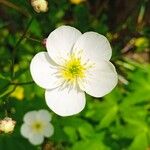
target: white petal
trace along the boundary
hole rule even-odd
[[[25,114],[23,119],[25,120],[23,121],[29,125],[33,123],[36,119],[37,111],[31,111],[29,112],[28,112]]]
[[[49,137],[53,135],[54,131],[54,128],[52,124],[48,123],[47,123],[44,130],[43,134],[45,137]]]
[[[95,32],[87,32],[85,33],[81,36],[80,36],[74,46],[73,51],[75,52],[82,51],[83,54],[82,55],[87,59],[89,59],[94,62],[97,61],[104,59],[105,60],[110,60],[112,54],[112,50],[110,45],[109,42],[106,37],[102,35]]]
[[[31,134],[29,138],[29,141],[34,145],[38,145],[43,143],[44,139],[43,135],[39,134]]]
[[[81,36],[81,32],[75,28],[74,27],[66,26],[60,26],[60,27],[56,29],[52,32],[51,32],[46,41],[46,47],[50,57],[56,62],[59,64],[61,64],[64,59],[66,59],[68,54],[70,54],[70,50],[71,51],[73,46],[77,39]]]
[[[109,93],[116,85],[118,81],[118,77],[115,68],[111,62],[107,61],[99,61],[99,63],[96,63],[89,71],[86,76],[86,77],[85,81],[81,83],[80,81],[79,85],[80,83],[80,88],[90,95],[96,97],[101,97]]]
[[[49,57],[47,52],[41,52],[37,54],[33,57],[33,58],[31,62],[30,67],[31,74],[33,79],[36,83],[37,84],[43,88],[47,89],[51,89],[56,87],[61,83],[58,83],[58,77],[56,75],[57,70],[55,69],[56,67],[54,63],[50,58],[51,57]]]
[[[86,101],[85,98],[85,93],[83,91],[74,89],[69,90],[68,88],[61,89],[57,88],[55,89],[50,91],[47,90],[45,94],[46,102],[49,107],[57,114],[61,116],[70,116],[78,113],[82,111],[85,106]]]
[[[39,110],[36,117],[38,120],[42,120],[43,122],[47,122],[51,121],[52,116],[51,115],[47,110],[41,109],[43,110]]]
[[[24,123],[21,127],[20,131],[22,136],[24,136],[26,138],[30,137],[31,131],[31,129],[29,125]]]

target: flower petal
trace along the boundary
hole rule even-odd
[[[46,102],[49,107],[57,114],[61,116],[70,116],[78,113],[82,111],[82,110],[85,106],[86,101],[85,98],[85,93],[83,91],[75,89],[74,88],[69,90],[68,88],[62,88],[64,89],[57,88],[55,89],[50,91],[47,90],[45,94]]]
[[[83,90],[90,95],[96,97],[101,97],[109,93],[116,85],[118,81],[118,77],[115,68],[111,62],[107,61],[99,61],[99,64],[98,62],[91,68],[87,74],[85,81],[79,83],[81,89]]]
[[[112,54],[112,50],[109,42],[106,37],[102,35],[95,32],[87,32],[85,33],[81,36],[80,36],[74,46],[73,50],[74,52],[78,51],[82,51],[83,54],[82,55],[87,59],[89,59],[94,62],[100,60],[110,60]]]
[[[39,134],[31,134],[29,138],[29,141],[34,145],[38,145],[43,143],[44,139],[43,135]]]
[[[33,57],[33,58],[30,65],[30,69],[33,80],[37,83],[36,84],[43,88],[47,89],[51,89],[56,87],[60,84],[62,84],[58,82],[58,77],[56,75],[57,70],[55,69],[56,67],[54,63],[50,58],[51,57],[49,57],[47,52],[41,52],[37,54]]]
[[[41,109],[43,110],[39,110],[36,117],[38,120],[42,120],[43,122],[47,122],[51,121],[52,116],[51,115],[47,110]]]
[[[56,29],[52,32],[51,32],[46,41],[46,47],[50,57],[56,62],[56,63],[61,64],[64,59],[66,59],[68,54],[70,54],[70,50],[71,51],[73,46],[77,39],[81,36],[81,32],[75,28],[74,27],[66,26],[60,26],[60,27]]]
[[[20,131],[22,136],[25,136],[23,137],[28,138],[30,135],[32,131],[31,130],[30,126],[24,123],[21,127]]]
[[[49,137],[53,135],[54,131],[54,128],[52,124],[48,123],[47,123],[44,129],[43,134],[45,137]]]
[[[23,119],[25,123],[27,123],[29,125],[33,123],[36,119],[37,111],[32,111],[28,112],[25,114]]]

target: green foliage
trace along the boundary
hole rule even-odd
[[[43,148],[48,143],[52,142],[52,150],[150,150],[150,75],[149,52],[149,34],[150,29],[147,25],[145,20],[145,27],[142,23],[136,24],[134,17],[139,15],[137,11],[135,15],[127,16],[126,11],[131,8],[129,3],[124,13],[117,14],[122,10],[114,11],[116,7],[119,9],[117,5],[118,0],[112,5],[111,1],[100,2],[99,0],[84,2],[78,5],[73,5],[70,1],[64,0],[57,1],[55,0],[49,0],[49,11],[45,13],[37,14],[33,9],[28,1],[21,0],[21,1],[14,0],[10,1],[23,10],[18,12],[18,9],[12,8],[5,5],[0,5],[0,15],[3,14],[0,18],[0,99],[0,119],[4,118],[6,114],[16,120],[17,124],[13,133],[7,134],[0,133],[0,150],[39,150]],[[23,122],[23,117],[26,112],[33,110],[46,109],[50,111],[45,102],[44,95],[44,90],[37,86],[32,80],[29,69],[30,61],[35,54],[41,51],[46,51],[45,47],[41,44],[42,40],[47,37],[49,33],[61,24],[68,24],[76,27],[83,32],[91,30],[98,32],[109,37],[112,44],[113,52],[113,60],[116,66],[118,74],[123,78],[111,93],[102,98],[96,98],[86,95],[87,99],[86,107],[79,115],[64,118],[58,116],[52,112],[52,124],[54,125],[55,131],[53,136],[45,140],[47,143],[39,146],[34,146],[21,136],[20,132],[20,128]],[[123,51],[124,47],[128,47],[128,42],[134,38],[135,41],[127,51]],[[140,1],[136,7],[142,6],[146,8],[147,1]],[[26,29],[31,17],[33,19],[28,29]],[[142,61],[135,59],[134,54],[143,60]],[[16,90],[19,86],[21,91]],[[28,14],[24,16],[24,11]],[[22,40],[21,38],[24,33],[25,34]],[[20,38],[20,43],[16,46]],[[128,19],[121,20],[123,17]],[[12,59],[15,60],[13,65]],[[12,72],[15,75],[12,77]],[[16,91],[18,92],[12,95]]]

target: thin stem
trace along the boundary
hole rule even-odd
[[[25,38],[35,42],[42,43],[42,41],[38,39],[33,38],[28,36],[25,36]]]
[[[10,95],[10,94],[14,92],[17,86],[18,85],[14,85],[13,89],[7,93],[1,96],[0,97],[1,98],[7,96],[7,98],[5,99],[5,103],[7,100],[7,103]]]
[[[21,82],[19,83],[11,82],[11,85],[24,85],[33,84],[35,82],[33,81],[29,81],[27,82]]]
[[[23,34],[16,44],[14,48],[13,47],[12,59],[11,72],[11,79],[12,81],[15,75],[14,70],[14,66],[16,55],[17,49],[20,44],[25,37],[26,33],[27,33],[30,26],[33,20],[33,18],[31,18]]]
[[[123,55],[124,54],[125,54],[131,50],[134,46],[135,42],[135,38],[132,38],[125,46],[121,51]]]
[[[10,86],[10,85],[14,85],[14,87],[11,91],[6,94],[2,96],[0,96],[0,98],[6,96],[8,96],[7,98],[9,98],[9,96],[12,92],[14,92],[14,90],[15,90],[17,86],[22,85],[26,85],[33,84],[35,82],[33,81],[29,81],[27,82],[21,82],[19,83],[11,82],[4,86],[1,90],[2,90]]]
[[[1,3],[6,6],[14,9],[22,14],[27,17],[30,17],[31,16],[28,12],[21,8],[19,7],[21,6],[18,6],[15,4],[9,1],[5,0],[0,0],[0,4]]]
[[[10,84],[10,82],[8,83],[3,87],[2,86],[2,90],[1,88],[0,91],[2,91],[7,88]]]

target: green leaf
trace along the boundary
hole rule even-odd
[[[104,135],[103,133],[99,134],[95,134],[93,137],[86,140],[83,140],[75,143],[71,149],[72,150],[110,150],[110,148],[105,145],[102,141],[103,141]]]
[[[131,93],[126,96],[121,104],[121,106],[126,107],[130,105],[137,104],[143,102],[148,102],[150,98],[150,95],[148,94],[150,90],[150,88],[146,88],[142,87],[143,88],[137,89]]]
[[[92,136],[95,132],[93,126],[85,120],[81,119],[82,118],[73,117],[69,117],[65,119],[63,119],[61,120],[61,124],[64,126],[66,126],[76,130],[77,133],[77,130],[80,136],[80,138],[85,139]]]
[[[99,128],[103,128],[107,127],[116,119],[118,110],[118,106],[116,105],[110,108],[110,109],[105,115],[98,126],[97,125],[98,130]]]
[[[147,135],[144,131],[143,133],[138,134],[134,139],[131,145],[130,145],[128,150],[146,150],[148,147],[148,142]]]
[[[77,141],[78,138],[77,133],[75,128],[70,127],[66,126],[65,128],[64,126],[64,131],[68,137],[69,139],[72,143]]]
[[[80,126],[78,128],[79,133],[82,139],[87,139],[89,137],[93,136],[95,132],[92,125],[90,123],[86,122],[82,123],[84,124],[80,124]]]
[[[10,135],[1,135],[0,138],[0,149],[2,150],[6,149],[4,150],[18,150],[16,149],[21,150],[36,150],[38,149],[34,146],[30,144],[28,140],[24,139],[21,137],[17,137]]]

